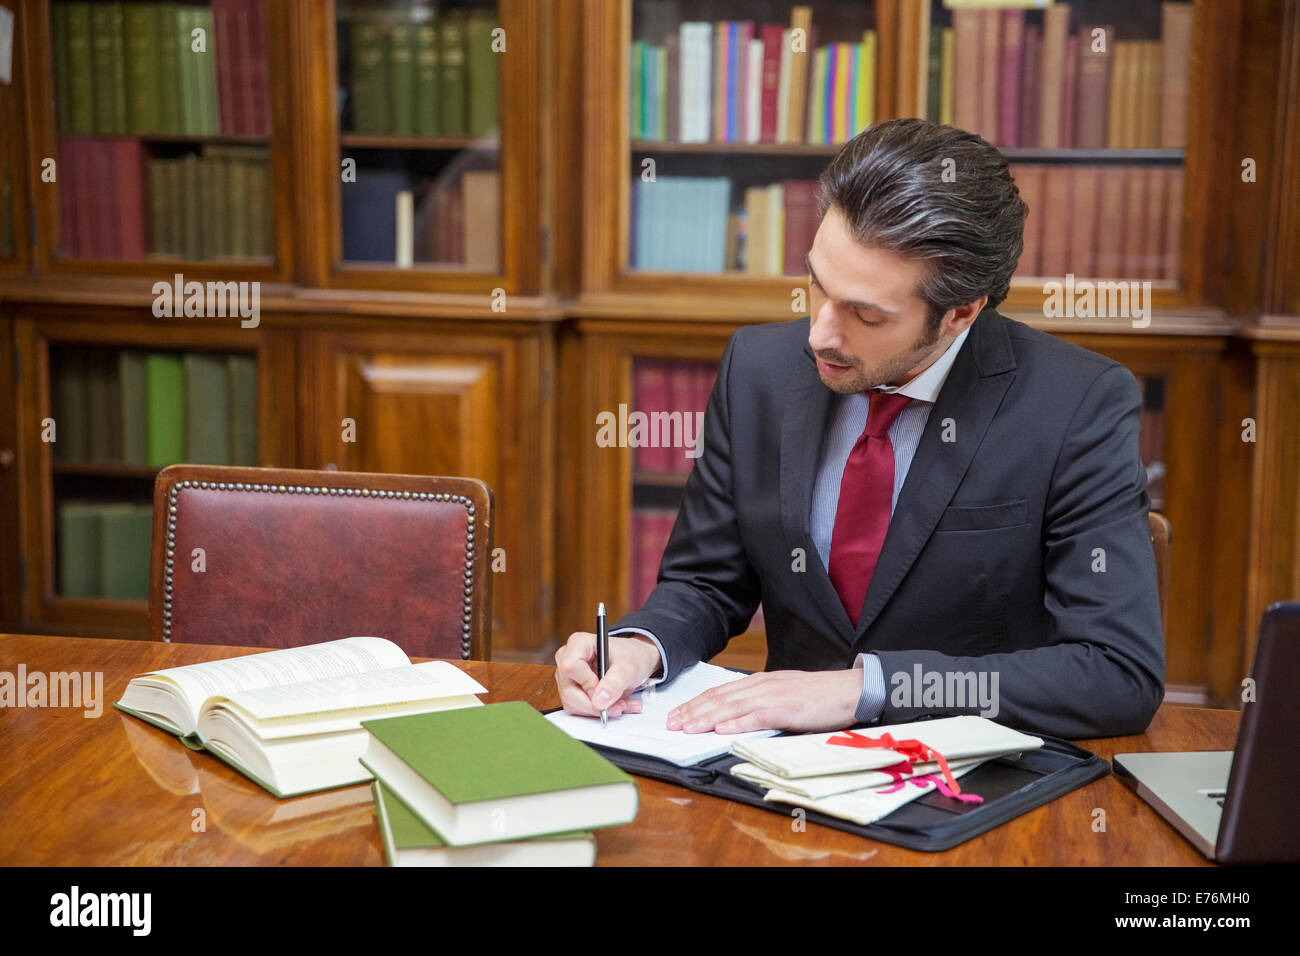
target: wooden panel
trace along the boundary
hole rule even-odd
[[[450,324],[438,335],[424,327],[418,332],[323,331],[303,334],[300,356],[305,386],[299,394],[303,465],[402,474],[459,475],[484,479],[493,488],[498,556],[506,564],[495,563],[493,656],[534,661],[552,641],[551,587],[553,554],[551,473],[543,466],[555,455],[549,391],[550,336],[466,335],[463,325]],[[355,441],[345,441],[344,418],[355,422]]]

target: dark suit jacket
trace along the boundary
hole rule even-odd
[[[1118,363],[986,309],[977,318],[938,396],[900,493],[856,630],[844,611],[809,533],[810,500],[832,394],[820,381],[808,343],[809,319],[742,328],[728,342],[706,412],[703,441],[652,592],[644,606],[614,625],[644,627],[663,642],[671,676],[697,660],[708,660],[745,629],[761,599],[767,628],[767,669],[831,670],[851,667],[859,651],[878,654],[887,684],[881,724],[980,711],[979,706],[922,707],[895,675],[922,672],[997,672],[1000,723],[1068,738],[1136,733],[1145,729],[1163,697],[1164,652],[1144,468],[1138,452],[1140,393],[1134,376]]]

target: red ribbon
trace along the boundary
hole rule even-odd
[[[905,771],[910,772],[912,765],[932,760],[938,761],[943,777],[942,781],[929,775],[922,775],[912,781],[918,786],[924,786],[923,780],[933,782],[944,795],[964,802],[979,803],[984,799],[976,794],[963,794],[956,782],[944,755],[915,739],[897,740],[887,731],[877,738],[868,737],[846,729],[844,736],[828,737],[827,744],[864,749],[891,749],[903,755],[906,760],[883,770],[893,778],[893,786],[881,793],[895,792],[903,786],[902,779]]]

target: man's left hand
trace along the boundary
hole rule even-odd
[[[709,690],[671,711],[667,719],[667,729],[694,733],[713,731],[722,734],[733,734],[765,729],[790,730],[804,732],[839,730],[856,724],[855,712],[862,690],[863,675],[860,665],[846,670],[821,672],[785,671],[758,673]]]

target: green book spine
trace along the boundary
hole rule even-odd
[[[149,464],[148,414],[148,392],[145,353],[123,350],[118,354],[119,370],[119,391],[121,403],[122,436],[121,459],[124,463],[143,466]]]
[[[152,518],[152,510],[148,505],[113,504],[100,506],[100,592],[103,597],[119,599],[146,600],[148,596]]]
[[[95,116],[97,97],[94,79],[91,5],[87,2],[66,3],[67,35],[68,110],[71,132],[84,134],[94,132],[96,124]]]
[[[439,86],[440,104],[440,127],[443,135],[465,135],[467,131],[465,17],[463,11],[453,8],[442,19],[442,44],[440,60],[441,73]]]
[[[160,131],[159,53],[156,36],[154,11],[151,6],[138,2],[129,2],[124,5],[123,12],[128,128],[132,134],[152,133]]]
[[[192,463],[230,465],[230,391],[227,373],[227,364],[224,356],[196,352],[186,354],[183,359],[185,379],[186,405],[185,429],[186,433],[186,460]]]
[[[185,392],[183,363],[180,354],[152,353],[146,356],[146,375],[148,402],[147,424],[149,464],[153,466],[163,466],[183,461],[185,457],[184,441],[185,433]]]
[[[214,208],[212,217],[208,222],[208,231],[211,236],[214,257],[225,257],[231,255],[230,218],[230,207],[233,200],[230,194],[228,172],[229,162],[223,159],[204,158],[211,184]]]
[[[388,45],[383,26],[375,20],[360,17],[352,22],[352,107],[353,127],[356,132],[368,134],[384,134],[392,131],[392,123],[388,85],[387,49]]]
[[[393,24],[388,35],[389,45],[388,57],[391,95],[391,132],[399,134],[411,134],[414,130],[414,25],[406,21],[398,21]]]
[[[89,424],[88,459],[94,462],[118,462],[122,441],[120,384],[118,378],[118,361],[116,352],[96,350],[87,354],[88,420]]]
[[[163,170],[163,198],[164,214],[168,223],[168,233],[172,247],[168,253],[177,258],[185,258],[189,216],[186,216],[187,200],[188,194],[184,192],[185,186],[185,169],[188,163],[186,159],[167,160]]]
[[[152,254],[172,256],[178,255],[178,244],[171,228],[170,206],[171,196],[169,181],[169,171],[174,162],[170,160],[150,159],[148,163],[148,178],[150,222],[150,238],[149,249]]]
[[[156,66],[158,95],[159,131],[170,134],[180,134],[184,132],[181,110],[180,46],[177,40],[178,10],[174,3],[164,3],[152,6],[157,62]]]
[[[235,354],[227,357],[227,367],[230,397],[230,463],[236,465],[256,466],[258,462],[257,430],[257,361],[253,355]]]
[[[438,95],[439,65],[439,26],[436,18],[415,25],[415,57],[414,130],[417,134],[433,136],[439,134]]]
[[[270,257],[273,253],[271,214],[270,203],[270,179],[268,163],[264,160],[249,163],[247,168],[248,190],[249,230],[252,244],[250,250],[252,255],[262,257]]]
[[[249,227],[248,188],[248,162],[235,158],[225,158],[220,161],[225,165],[227,189],[226,207],[228,215],[227,228],[230,246],[229,255],[236,257],[247,257],[251,255],[252,244]]]
[[[52,2],[51,7],[52,50],[54,58],[55,109],[57,130],[61,133],[71,133],[70,93],[71,89],[70,78],[71,68],[68,45],[68,11],[67,4],[60,2]]]
[[[181,130],[185,135],[201,135],[203,131],[203,108],[202,104],[200,59],[204,54],[193,51],[191,31],[198,25],[194,9],[188,6],[178,5],[175,9],[175,32],[179,67]]]
[[[201,185],[201,162],[197,155],[189,154],[179,161],[181,183],[179,192],[176,196],[178,204],[182,206],[181,221],[183,232],[183,248],[184,258],[197,261],[203,258],[203,231]]]
[[[206,6],[192,8],[192,27],[198,27],[202,29],[206,38],[205,51],[193,54],[197,61],[199,100],[201,115],[201,134],[206,135],[217,135],[220,131],[220,127],[217,96],[216,72],[214,47],[215,37],[214,18],[211,9]]]
[[[100,594],[100,528],[99,505],[68,502],[58,506],[58,594],[69,597],[94,597]]]
[[[104,134],[126,133],[125,114],[125,71],[120,52],[122,48],[121,27],[121,5],[113,3],[94,3],[90,9],[92,56],[94,119],[94,132]],[[121,101],[122,109],[120,118],[118,112],[118,92],[117,84],[119,75],[122,79]]]
[[[492,51],[492,31],[496,25],[490,13],[486,11],[474,11],[467,20],[466,31],[468,90],[468,112],[469,134],[476,137],[492,135],[498,128],[498,55]]]
[[[197,179],[198,219],[201,224],[199,232],[199,259],[204,260],[215,258],[217,251],[213,224],[220,212],[219,198],[216,193],[214,178],[214,162],[206,158],[201,158],[196,161]]]
[[[942,42],[943,30],[936,24],[931,30],[927,64],[927,120],[934,123],[940,123],[940,106],[942,91]]]
[[[53,372],[54,390],[53,416],[55,420],[54,443],[54,455],[57,460],[69,462],[85,462],[89,455],[89,440],[87,372],[86,352],[64,350],[59,353]]]

